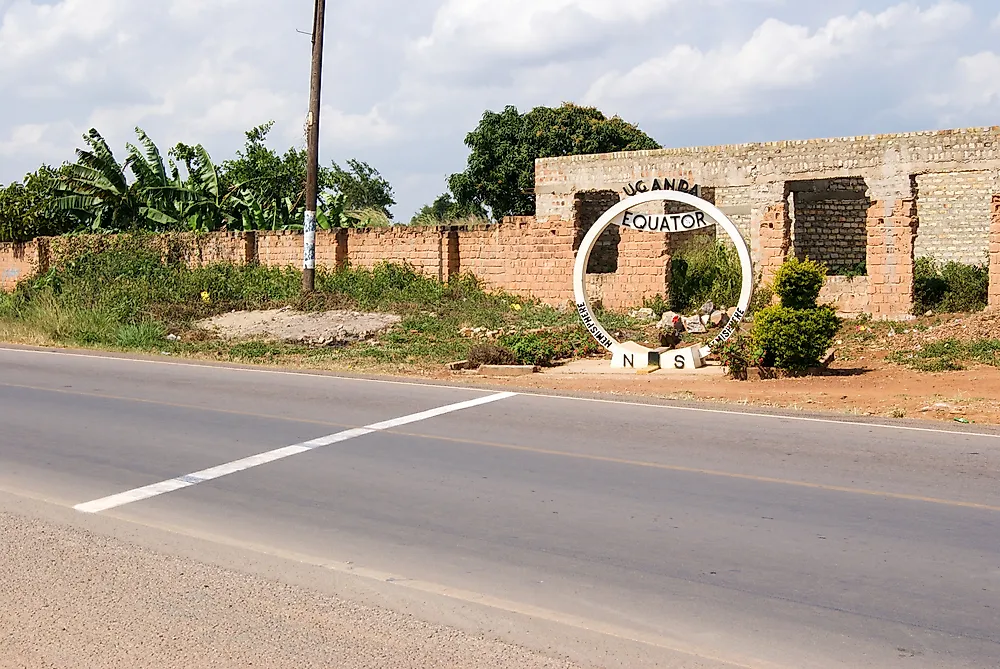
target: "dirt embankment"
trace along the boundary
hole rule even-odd
[[[195,326],[225,339],[258,339],[310,345],[346,345],[373,338],[402,321],[400,316],[392,314],[349,311],[298,312],[288,308],[263,311],[248,311],[228,313],[198,322]]]

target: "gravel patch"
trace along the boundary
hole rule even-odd
[[[572,669],[575,665],[542,656],[522,648],[430,624],[394,612],[358,604],[260,578],[159,554],[92,533],[0,512],[0,664],[0,668],[156,668],[229,667],[393,669],[439,667],[459,668]]]
[[[401,317],[393,314],[369,313],[350,311],[298,312],[286,307],[274,310],[234,312],[199,321],[195,326],[227,339],[259,339],[311,345],[344,345],[373,338],[401,322]]]

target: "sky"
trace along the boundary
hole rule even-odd
[[[591,105],[635,123],[665,146],[674,147],[895,132],[1000,124],[1000,4],[995,0],[411,0],[328,0],[321,149],[323,163],[357,158],[369,162],[391,181],[396,191],[395,219],[402,221],[446,190],[447,175],[464,169],[468,153],[463,140],[487,110],[557,105],[566,101]],[[270,119],[276,122],[269,142],[278,150],[304,145],[303,128],[307,105],[313,0],[0,0],[0,182],[9,183],[41,165],[71,161],[85,131],[94,126],[107,138],[120,159],[139,125],[165,150],[180,141],[203,144],[217,162],[230,158],[243,144],[245,131]]]

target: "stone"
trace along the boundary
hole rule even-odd
[[[181,337],[178,336],[174,334],[170,334],[165,338],[169,341],[173,342],[177,342],[181,340]]]
[[[656,320],[656,318],[654,310],[650,308],[642,308],[637,310],[630,312],[630,317],[638,319],[647,320]]]
[[[821,357],[819,361],[820,367],[825,369],[829,367],[836,359],[836,349],[831,348]]]
[[[709,315],[715,310],[715,306],[712,301],[708,301],[703,305],[699,311],[699,315]]]
[[[468,360],[463,360],[449,363],[446,366],[447,369],[453,371],[459,371],[467,369],[471,366]]]
[[[934,311],[932,310],[928,310],[924,315],[925,317],[929,317],[934,316]]]
[[[684,319],[685,330],[689,333],[694,334],[707,334],[707,329],[700,316],[692,316],[692,317]]]
[[[709,322],[711,326],[717,328],[724,327],[729,322],[729,316],[723,311],[716,310],[709,316]]]
[[[730,320],[732,320],[738,310],[738,308],[736,307],[732,307],[725,311]]]
[[[675,312],[669,311],[664,313],[657,325],[658,328],[662,330],[668,330],[666,329],[676,330],[678,321],[680,317]]]

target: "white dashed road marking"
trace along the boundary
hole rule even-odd
[[[418,413],[362,427],[344,431],[328,436],[274,450],[175,478],[78,505],[73,508],[85,513],[98,513],[186,488],[296,455],[377,432],[388,430],[451,413],[511,398],[518,393],[503,392]]]

